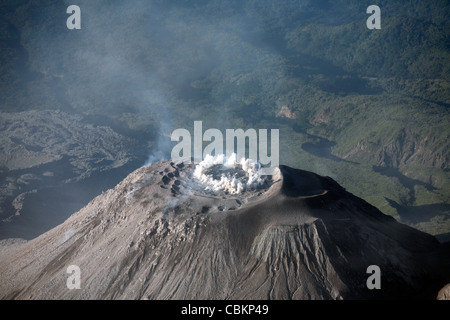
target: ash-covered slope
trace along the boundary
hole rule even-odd
[[[0,255],[0,297],[4,299],[301,299],[436,298],[438,292],[449,280],[449,256],[435,238],[397,222],[364,201],[348,193],[333,180],[313,173],[281,166],[274,176],[261,178],[257,183],[235,194],[218,189],[206,188],[194,175],[195,167],[166,161],[153,164],[136,170],[114,188],[99,196],[61,225],[31,241],[3,245]],[[369,265],[378,265],[381,270],[381,290],[369,290],[365,284],[369,276],[366,272]],[[78,265],[81,271],[81,289],[68,289],[66,284],[69,276],[67,269],[69,265]],[[214,172],[209,168],[208,174],[214,176],[225,172]]]

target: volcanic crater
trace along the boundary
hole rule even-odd
[[[0,298],[15,299],[375,299],[418,298],[435,299],[439,290],[450,281],[450,250],[431,236],[400,223],[347,191],[331,178],[281,165],[272,176],[250,176],[257,169],[252,162],[226,169],[216,165],[204,166],[199,176],[199,165],[162,161],[137,169],[114,188],[97,197],[59,226],[30,241],[2,241],[0,248]],[[80,290],[71,290],[66,287],[68,265],[78,265],[82,273]],[[367,267],[377,265],[381,268],[382,286],[380,290],[370,290],[367,286]],[[227,180],[222,189],[211,186],[211,179],[216,182]],[[245,187],[228,189],[230,181],[232,187],[241,183]]]

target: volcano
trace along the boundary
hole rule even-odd
[[[0,244],[0,298],[5,299],[374,299],[435,299],[440,289],[450,282],[450,250],[432,236],[402,224],[347,191],[331,178],[281,165],[272,176],[255,176],[253,163],[244,163],[232,168],[223,168],[214,163],[207,166],[162,161],[137,169],[114,188],[103,193],[60,225],[30,241],[6,240]],[[80,289],[68,289],[68,267],[76,265],[80,271]],[[379,266],[380,289],[368,289],[368,266]]]

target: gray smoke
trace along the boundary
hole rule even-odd
[[[265,39],[266,20],[273,14],[271,9],[252,2],[230,1],[186,1],[138,0],[132,1],[80,0],[76,3],[81,9],[81,30],[68,30],[65,26],[66,8],[74,2],[66,0],[59,3],[49,0],[30,2],[23,10],[22,43],[30,48],[29,64],[31,69],[60,84],[60,86],[47,86],[66,103],[66,107],[86,114],[103,115],[107,118],[121,121],[137,132],[144,132],[143,141],[152,141],[147,162],[167,159],[173,145],[170,140],[170,132],[177,128],[187,128],[196,120],[202,120],[206,128],[233,128],[237,126],[254,126],[248,116],[249,110],[255,114],[268,106],[272,108],[276,105],[275,97],[264,96],[275,88],[288,89],[284,64],[274,45]],[[42,95],[47,101],[46,105],[55,105],[49,92]]]
[[[145,119],[152,119],[157,138],[149,160],[165,159],[171,150],[170,132],[176,128],[186,126],[196,120],[203,120],[206,127],[223,128],[233,121],[236,115],[245,114],[247,108],[261,105],[264,98],[262,94],[270,83],[282,87],[285,72],[275,50],[262,39],[263,24],[258,14],[248,15],[237,2],[230,4],[222,1],[198,2],[200,9],[188,2],[146,1],[121,2],[117,1],[82,1],[78,4],[82,8],[83,25],[80,35],[81,44],[75,55],[78,64],[86,67],[79,73],[80,80],[90,80],[83,92],[77,95],[83,104],[111,103],[119,113],[137,113]],[[222,7],[224,12],[209,12],[210,8]],[[108,93],[112,93],[114,97],[108,97]]]

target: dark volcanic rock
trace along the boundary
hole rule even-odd
[[[11,237],[25,237],[29,239],[55,226],[65,220],[72,213],[78,210],[96,195],[116,184],[133,169],[137,167],[133,141],[117,133],[107,126],[98,126],[85,122],[82,116],[71,115],[64,112],[47,110],[49,111],[32,111],[13,113],[0,113],[0,239]],[[51,202],[52,206],[42,205]],[[123,168],[127,173],[122,173]]]
[[[236,194],[214,193],[203,188],[193,176],[193,165],[171,166],[169,162],[161,162],[136,170],[114,188],[96,198],[62,224],[37,238],[25,243],[11,243],[6,249],[0,250],[0,297],[5,299],[273,299],[355,299],[436,298],[438,290],[449,282],[450,255],[434,237],[399,223],[362,200],[347,192],[332,179],[281,165],[277,174],[267,179],[263,187]],[[68,265],[78,265],[81,271],[81,290],[70,290],[65,286],[68,276],[66,272]],[[366,285],[369,265],[378,265],[381,271],[381,290],[369,290]],[[160,172],[164,172],[165,181],[161,180]],[[176,193],[170,190],[177,185]]]
[[[129,160],[127,144],[131,144],[130,140],[113,131],[110,127],[96,126],[84,122],[81,116],[72,115],[59,111],[31,111],[15,113],[0,113],[0,130],[2,134],[0,142],[0,149],[6,151],[0,153],[0,167],[4,167],[10,170],[17,170],[31,168],[60,160],[64,157],[70,158],[70,164],[74,167],[74,171],[80,175],[87,175],[97,168],[97,163],[104,162],[104,168],[121,166]]]

